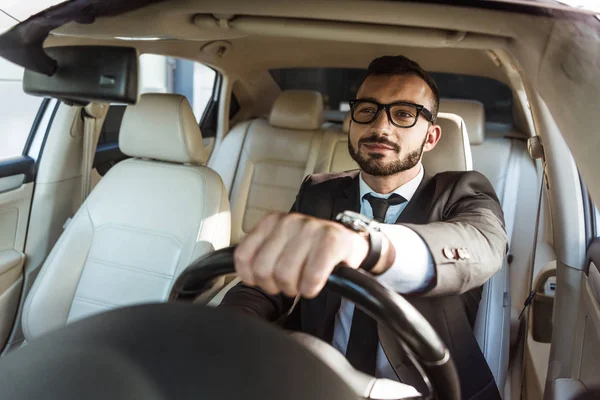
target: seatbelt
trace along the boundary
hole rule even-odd
[[[540,185],[540,190],[538,200],[538,207],[536,219],[536,223],[534,232],[533,249],[530,266],[528,285],[531,291],[526,299],[522,310],[519,316],[519,320],[523,316],[526,309],[531,303],[535,296],[535,290],[532,289],[533,284],[535,264],[539,231],[539,226],[541,215],[541,210],[544,186],[546,183],[546,166],[545,157],[541,140],[539,136],[534,136],[528,140],[528,149],[530,156],[534,159],[542,159],[542,173]]]
[[[82,152],[81,175],[81,203],[82,205],[90,192],[91,184],[91,173],[93,166],[93,162],[100,131],[96,125],[97,121],[105,116],[108,108],[107,104],[89,103],[86,107],[82,108],[83,126],[83,145]]]
[[[543,194],[544,183],[545,177],[545,172],[542,172],[542,176],[539,195],[538,204],[538,209],[536,219],[536,223],[534,233],[534,238],[530,268],[528,279],[528,286],[531,290],[527,298],[524,303],[523,307],[519,315],[519,321],[524,314],[524,313],[527,308],[532,302],[535,297],[536,292],[532,289],[533,283],[535,263],[537,250],[537,246],[539,231],[539,225],[541,214],[541,210]]]

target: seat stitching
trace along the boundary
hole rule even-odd
[[[86,204],[81,206],[84,207],[92,227],[92,237],[85,257],[83,266],[82,266],[78,281],[75,287],[74,298],[75,298],[78,289],[81,281],[82,276],[84,273],[85,267],[92,247],[94,242],[95,230],[96,230],[89,209]],[[65,324],[68,323],[69,316],[72,310],[73,305],[73,301],[72,301],[66,316]]]
[[[128,225],[110,223],[106,223],[99,226],[96,230],[98,232],[106,228],[116,228],[132,232],[149,234],[166,238],[172,239],[179,247],[183,247],[183,245],[175,236],[158,231],[135,227]]]
[[[168,274],[155,272],[122,264],[112,263],[111,262],[95,258],[88,258],[88,260],[96,263],[120,269],[143,273],[154,276],[164,278],[172,279],[174,276],[174,274]]]
[[[73,300],[78,300],[78,301],[91,304],[98,305],[114,309],[115,308],[121,307],[120,305],[110,304],[112,303],[107,303],[79,296],[75,296]]]

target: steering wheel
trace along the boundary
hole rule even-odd
[[[176,303],[140,305],[120,308],[80,320],[32,341],[0,358],[0,386],[3,398],[34,399],[84,398],[89,399],[192,399],[201,398],[227,400],[272,400],[284,398],[291,400],[323,399],[332,400],[357,400],[362,397],[333,369],[320,357],[283,330],[233,310],[206,307],[198,304],[180,304],[196,297],[214,278],[233,272],[233,247],[212,253],[194,262],[182,273],[174,285],[169,298]],[[395,334],[422,374],[432,392],[421,397],[427,399],[460,400],[460,387],[455,367],[445,346],[425,319],[400,296],[387,289],[363,272],[338,265],[327,282],[327,290],[334,290],[352,300]]]
[[[350,268],[342,263],[335,268],[328,279],[325,289],[334,291],[353,302],[396,336],[407,355],[421,375],[429,392],[422,397],[444,400],[460,400],[460,386],[457,372],[448,349],[428,322],[416,309],[401,296],[381,284],[363,271]],[[168,301],[192,301],[211,287],[211,283],[218,277],[235,272],[233,258],[235,245],[215,252],[200,258],[186,268],[174,284]],[[308,347],[321,352],[324,348],[318,345],[316,350],[314,343],[308,343]],[[306,343],[308,339],[299,339]]]

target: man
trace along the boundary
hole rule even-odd
[[[447,172],[428,177],[421,164],[422,153],[432,150],[441,137],[441,128],[435,124],[440,96],[435,83],[418,64],[402,56],[384,56],[373,61],[351,107],[351,121],[348,146],[350,154],[360,167],[360,171],[311,175],[304,180],[290,214],[268,214],[239,244],[234,255],[236,270],[243,283],[233,288],[224,298],[223,306],[240,308],[270,321],[277,320],[288,312],[297,293],[303,296],[286,322],[287,327],[312,334],[330,343],[344,354],[355,367],[376,376],[402,380],[422,388],[413,369],[394,340],[367,315],[333,293],[321,290],[334,267],[343,261],[353,268],[363,267],[408,299],[428,320],[448,346],[458,369],[464,399],[500,399],[493,377],[477,344],[472,330],[483,283],[500,268],[506,252],[507,242],[501,207],[489,181],[477,172]],[[349,209],[381,222],[380,232],[373,232],[367,237],[331,220]]]

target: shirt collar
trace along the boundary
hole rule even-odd
[[[410,201],[420,184],[424,176],[424,169],[422,165],[420,165],[420,169],[418,174],[411,180],[397,188],[392,192],[388,194],[381,194],[374,191],[363,179],[361,174],[359,174],[359,183],[360,199],[362,200],[365,194],[371,193],[377,197],[387,198],[393,193],[399,194],[407,200],[407,202]]]

